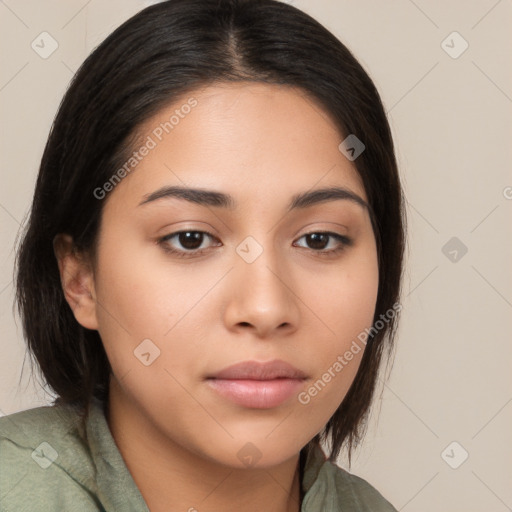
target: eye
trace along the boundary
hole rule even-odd
[[[162,246],[163,250],[168,253],[173,254],[179,257],[189,257],[198,256],[209,250],[210,246],[202,246],[206,239],[213,239],[219,241],[215,236],[208,232],[196,230],[183,230],[166,235],[158,240],[158,244]],[[298,240],[305,239],[308,246],[299,245],[299,247],[303,247],[321,255],[331,255],[336,254],[344,250],[347,246],[351,246],[353,243],[352,239],[340,234],[331,232],[312,232],[302,236]],[[330,245],[335,245],[333,247],[326,249]],[[221,245],[220,241],[216,246]]]
[[[353,242],[352,239],[340,234],[331,232],[312,232],[306,234],[299,238],[299,240],[304,238],[309,247],[305,247],[317,253],[330,255],[338,253],[344,250],[347,246],[351,246]],[[335,245],[326,251],[326,249],[332,241]]]
[[[216,239],[212,234],[204,231],[188,230],[182,230],[165,236],[158,240],[158,242],[166,252],[182,257],[194,256],[205,252],[209,247],[202,247],[205,238]],[[176,248],[173,244],[169,243],[175,238],[175,243],[179,244],[182,248]]]

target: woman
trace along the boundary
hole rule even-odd
[[[372,81],[345,46],[315,20],[294,7],[271,0],[172,0],[145,9],[118,28],[89,56],[76,75],[59,108],[41,162],[30,219],[17,254],[17,301],[28,346],[57,398],[55,404],[9,415],[0,420],[0,504],[7,510],[172,510],[317,511],[396,510],[372,485],[334,464],[342,448],[349,453],[362,438],[381,363],[391,348],[397,323],[404,240],[403,200],[391,135],[381,101]],[[330,445],[326,456],[319,443]]]

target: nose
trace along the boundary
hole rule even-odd
[[[230,331],[245,329],[253,331],[255,335],[261,338],[289,334],[295,331],[298,327],[300,316],[299,306],[300,302],[290,267],[285,263],[283,255],[279,256],[274,250],[264,247],[262,252],[256,259],[250,263],[237,254],[234,255],[235,264],[233,269],[230,273],[227,305],[224,314],[224,322]]]

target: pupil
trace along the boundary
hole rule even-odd
[[[312,239],[313,243],[308,243],[312,249],[313,248],[320,249],[325,248],[326,243],[328,235],[320,233],[314,233],[309,235],[308,234],[310,242]],[[324,240],[319,243],[320,242],[318,241],[322,239]]]
[[[196,249],[201,246],[202,240],[202,233],[198,232],[184,232],[179,234],[179,240],[182,246],[188,249]]]

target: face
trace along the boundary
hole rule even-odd
[[[241,468],[245,450],[259,458],[259,466],[272,466],[293,456],[324,427],[343,399],[358,370],[363,351],[350,350],[358,335],[372,324],[378,289],[377,251],[368,211],[363,204],[368,198],[354,165],[337,148],[344,138],[326,112],[302,91],[277,85],[240,83],[211,86],[194,92],[160,112],[140,127],[135,159],[126,165],[126,175],[105,198],[93,284],[95,303],[91,325],[98,329],[113,370],[117,398],[146,420],[148,430],[173,444],[208,459]],[[262,374],[233,373],[218,375],[229,366],[249,361],[264,363],[283,360],[300,372],[291,376],[278,366]],[[329,195],[329,199],[292,202],[298,196],[331,187],[347,190],[354,197]],[[219,195],[167,194],[160,189],[178,187],[211,191]]]

